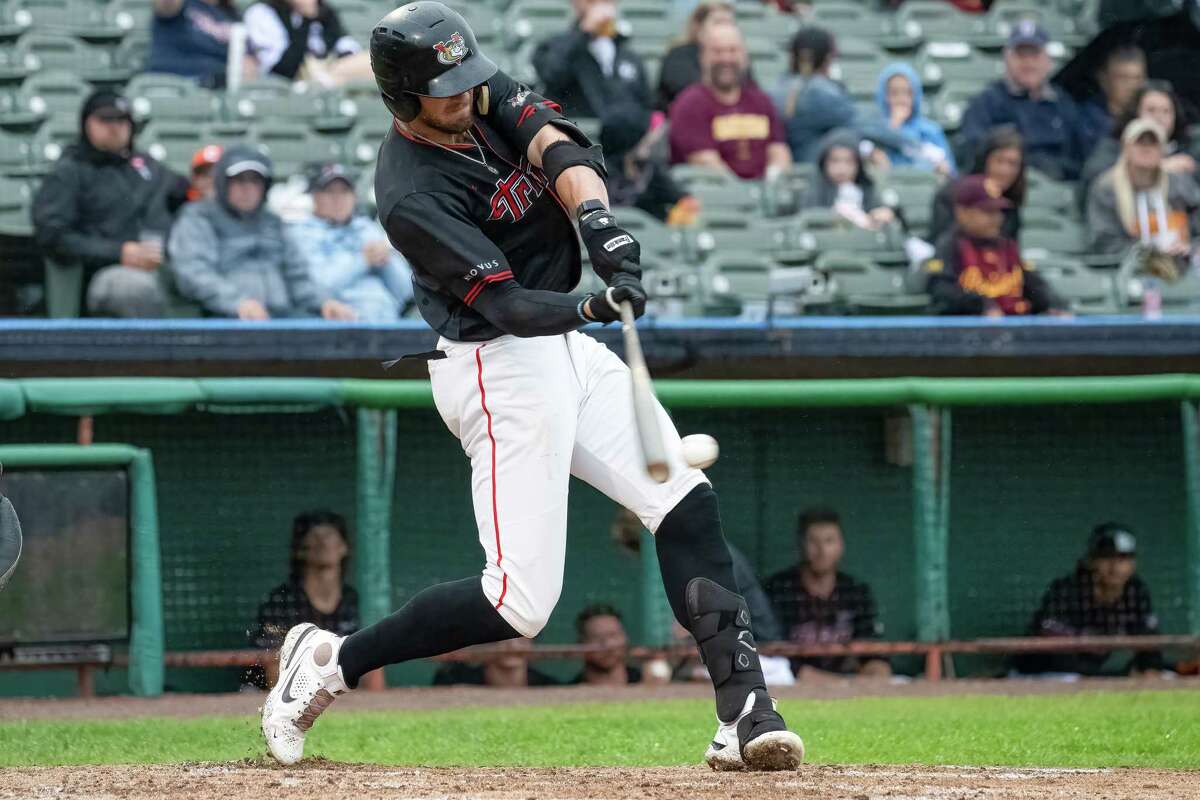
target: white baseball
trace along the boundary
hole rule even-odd
[[[693,434],[681,438],[681,448],[684,460],[692,467],[702,469],[711,466],[717,459],[719,455],[719,446],[715,438],[706,434]]]

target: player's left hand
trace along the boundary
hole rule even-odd
[[[635,319],[644,314],[647,297],[640,280],[627,272],[619,272],[614,277],[609,287],[603,295],[592,295],[586,306],[585,314],[595,320],[605,324],[620,320],[620,304],[624,301],[630,302]]]
[[[606,209],[597,209],[585,213],[579,220],[580,233],[595,272],[609,285],[613,285],[614,274],[627,273],[636,279],[640,278],[640,245],[632,235],[618,225],[611,212]]]

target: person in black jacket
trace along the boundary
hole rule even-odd
[[[671,177],[666,161],[665,124],[652,129],[650,111],[631,104],[627,104],[610,112],[601,131],[600,140],[603,150],[608,174],[606,180],[610,201],[614,206],[634,206],[665,222],[675,205],[689,195]],[[693,197],[690,201],[699,208]]]
[[[545,87],[545,95],[561,104],[563,113],[570,117],[604,118],[606,110],[616,104],[632,103],[648,109],[652,104],[644,63],[630,46],[629,39],[618,23],[616,3],[611,0],[572,0],[577,18],[568,31],[541,42],[533,53],[533,64]]]
[[[308,78],[324,85],[340,85],[350,80],[369,79],[371,75],[368,55],[344,27],[335,9],[323,0],[263,0],[250,6],[243,17],[247,30],[248,49],[257,62],[260,75],[275,75],[291,80]]]
[[[933,258],[926,263],[927,285],[935,313],[996,317],[1045,313],[1062,314],[1067,306],[1046,281],[1023,260],[1016,242],[1004,236],[1001,229],[1004,211],[1011,205],[982,175],[969,175],[955,183],[954,197],[956,224],[937,241]]]
[[[1001,231],[1006,238],[1019,241],[1021,225],[1021,208],[1024,203],[1026,191],[1025,167],[1023,155],[1023,141],[1019,132],[1014,126],[1001,126],[992,130],[983,141],[967,174],[983,175],[988,181],[1010,204],[1004,210]],[[955,181],[947,182],[935,195],[928,239],[936,243],[955,224],[954,199]]]
[[[162,242],[176,210],[185,202],[189,181],[134,148],[132,116],[128,99],[109,90],[98,90],[88,97],[80,112],[80,139],[67,149],[38,189],[32,211],[35,239],[45,256],[63,264],[82,264],[85,270],[86,308],[93,316],[150,317],[161,315],[165,303],[156,274],[163,258]]]

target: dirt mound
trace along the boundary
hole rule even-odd
[[[123,800],[248,800],[277,797],[293,800],[452,798],[491,800],[636,798],[640,800],[661,800],[747,798],[753,800],[906,800],[996,799],[1033,800],[1117,799],[1193,800],[1199,775],[1190,772],[1159,770],[1085,770],[986,768],[807,766],[797,773],[740,774],[714,773],[704,767],[527,769],[517,768],[390,768],[307,759],[288,770],[259,760],[217,764],[35,768],[7,769],[0,773],[0,798],[119,798]]]

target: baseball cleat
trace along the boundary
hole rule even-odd
[[[319,715],[332,703],[336,696],[348,690],[338,666],[338,654],[344,638],[307,623],[291,627],[280,650],[279,678],[267,697],[262,709],[262,730],[269,752],[280,764],[290,765],[299,761],[303,754],[305,736]]]
[[[705,754],[705,762],[713,769],[719,771],[735,771],[744,770],[763,771],[796,770],[804,759],[804,747],[800,737],[787,729],[782,718],[775,709],[775,700],[768,698],[769,704],[758,702],[758,695],[752,692],[747,698],[743,711],[733,722],[719,724],[717,731]]]

